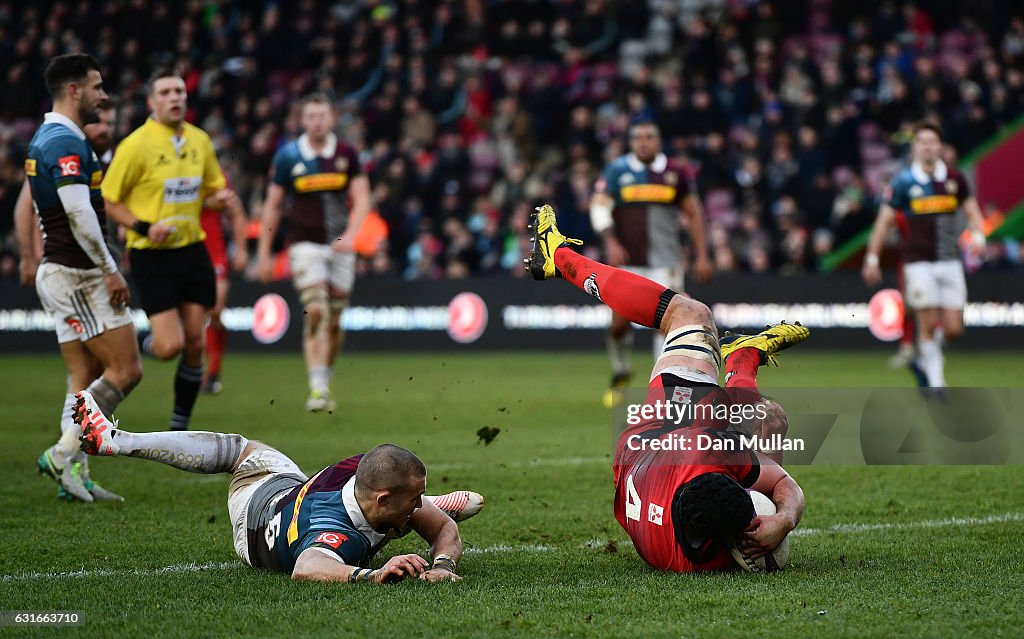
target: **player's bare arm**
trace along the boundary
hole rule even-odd
[[[268,187],[266,196],[262,208],[259,238],[257,248],[258,270],[260,280],[264,283],[269,283],[272,279],[272,262],[271,253],[273,240],[280,222],[282,205],[286,193],[284,187],[277,184],[271,183]]]
[[[349,189],[352,205],[352,210],[348,220],[346,230],[333,244],[334,250],[341,253],[350,253],[354,251],[355,238],[363,222],[371,210],[371,192],[369,178],[363,174],[352,179]]]
[[[135,216],[125,204],[104,198],[105,210],[108,217],[127,229],[131,229],[146,237],[155,244],[163,243],[173,231],[172,227],[161,222],[153,223],[144,222]]]
[[[695,254],[694,265],[694,272],[698,280],[703,283],[709,281],[713,274],[714,267],[709,257],[707,249],[706,233],[703,208],[698,197],[694,193],[685,197],[682,203],[682,211],[688,221],[689,232],[693,242]]]
[[[35,214],[28,179],[26,178],[17,200],[14,211],[15,235],[19,248],[19,278],[22,285],[28,286],[34,284],[37,269],[41,261],[42,253],[41,233],[35,219]]]
[[[409,522],[420,536],[430,544],[431,556],[435,562],[420,577],[421,579],[432,582],[443,581],[460,581],[461,577],[456,574],[455,570],[462,553],[462,545],[458,525],[431,502],[425,499],[422,507],[416,510]]]
[[[427,564],[426,560],[416,554],[400,555],[393,557],[380,568],[373,570],[347,565],[316,548],[308,548],[300,554],[296,561],[291,576],[293,580],[303,580],[356,583],[363,581],[379,584],[402,580],[407,577],[415,577],[423,574]]]
[[[235,250],[232,259],[232,267],[237,273],[244,270],[248,261],[247,234],[246,226],[247,218],[242,201],[232,189],[225,188],[219,190],[207,197],[204,203],[204,207],[221,210],[227,214],[231,226]]]
[[[590,217],[593,230],[601,236],[604,246],[605,256],[610,266],[619,267],[629,262],[629,254],[615,236],[612,215],[614,204],[613,198],[606,193],[593,193],[590,203]]]
[[[880,207],[869,238],[862,271],[862,277],[867,285],[874,286],[881,280],[880,257],[885,238],[895,222],[896,210],[884,202]]]
[[[983,217],[981,209],[976,198],[972,196],[963,201],[963,209],[967,225],[971,238],[971,247],[974,252],[979,255],[983,252],[986,244],[986,239],[983,226]]]
[[[744,535],[745,539],[745,550],[753,557],[758,557],[777,548],[783,540],[798,524],[802,517],[804,506],[804,496],[802,490],[795,480],[780,466],[758,453],[758,459],[760,463],[760,474],[752,489],[767,495],[775,504],[777,508],[776,515],[757,515]]]

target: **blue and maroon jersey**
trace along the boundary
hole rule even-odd
[[[614,201],[613,216],[615,235],[629,254],[629,266],[660,267],[679,267],[682,257],[679,219],[681,203],[690,192],[688,173],[684,165],[660,153],[650,165],[645,165],[632,153],[618,158],[608,165],[595,186],[595,192],[608,194]]]
[[[956,215],[963,202],[971,196],[970,187],[964,175],[939,160],[932,175],[925,173],[919,164],[915,163],[899,172],[893,180],[886,196],[887,204],[905,214],[907,231],[903,259],[904,263],[958,259],[959,253],[957,244],[962,224]]]
[[[257,492],[269,495],[269,499],[261,499],[259,494],[254,494],[251,504],[258,509],[266,507],[265,513],[249,511],[249,552],[251,565],[291,574],[298,555],[312,546],[336,555],[348,566],[366,566],[386,540],[387,536],[370,528],[356,502],[354,494],[354,477],[362,454],[342,460],[322,470],[304,483],[290,475],[274,476]],[[275,486],[268,485],[275,482],[285,482]]]
[[[272,161],[271,180],[286,190],[290,198],[286,205],[289,242],[309,242],[329,244],[346,230],[349,212],[348,189],[352,180],[363,173],[355,150],[331,134],[325,147],[318,155],[312,148],[305,134],[280,148]]]
[[[677,529],[683,525],[673,515],[673,504],[680,487],[699,475],[715,472],[729,475],[745,488],[753,486],[761,473],[756,453],[738,446],[737,435],[727,431],[728,420],[699,418],[678,424],[656,420],[646,420],[626,429],[619,438],[613,465],[615,489],[614,515],[631,539],[638,554],[655,569],[679,572],[711,571],[735,568],[735,563],[724,540],[706,539],[699,548],[687,547]],[[729,405],[731,394],[718,386],[691,382],[664,373],[650,383],[646,404],[667,400],[679,405]],[[688,450],[659,450],[649,444],[653,440],[667,440],[686,436],[689,446]]]

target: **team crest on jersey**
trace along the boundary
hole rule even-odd
[[[948,194],[955,195],[958,190],[958,185],[956,181],[952,179],[950,179],[945,182],[945,190]]]
[[[71,317],[66,317],[65,321],[68,325],[77,335],[81,335],[85,332],[81,322],[77,318]]]
[[[592,273],[583,283],[583,290],[587,293],[598,299],[603,301],[596,281],[596,273]]]
[[[90,188],[96,189],[100,187],[102,182],[103,176],[103,171],[100,169],[93,172],[90,177]]]
[[[294,165],[291,171],[291,176],[296,177],[305,174],[307,170],[305,165],[301,162]]]
[[[25,159],[24,171],[26,176],[33,177],[37,175],[36,163],[36,159]]]
[[[618,181],[620,186],[625,185],[631,184],[635,182],[635,177],[629,173],[625,173],[620,176]]]
[[[663,526],[663,518],[664,508],[652,502],[649,504],[648,515],[648,521],[651,523],[659,526]]]
[[[321,532],[314,541],[314,543],[322,543],[327,545],[336,550],[340,547],[341,544],[348,540],[347,536],[343,534],[334,532]]]
[[[672,396],[671,401],[678,404],[690,404],[692,400],[693,389],[689,387],[675,387]]]
[[[60,168],[62,177],[77,176],[81,176],[81,160],[79,155],[70,155],[68,156],[60,157],[58,160],[58,164]]]
[[[349,163],[347,157],[337,157],[334,162],[335,168],[338,172],[346,172],[348,168]]]
[[[664,175],[664,181],[666,185],[675,186],[678,182],[678,175],[673,172],[666,172]]]
[[[915,184],[911,186],[908,192],[909,197],[914,198],[922,197],[924,194],[924,189],[919,185]]]

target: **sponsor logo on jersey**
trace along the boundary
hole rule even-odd
[[[924,196],[924,190],[919,184],[914,184],[909,188],[908,193],[909,198],[916,198]]]
[[[90,188],[96,189],[100,187],[103,179],[103,172],[101,169],[93,172],[90,177]]]
[[[85,332],[81,322],[77,318],[71,317],[66,317],[65,321],[68,325],[76,334],[81,335]]]
[[[932,196],[921,197],[911,200],[910,206],[911,210],[914,214],[930,214],[951,213],[955,212],[958,204],[957,196],[951,195],[930,195]]]
[[[301,176],[307,172],[306,166],[301,162],[295,164],[292,168],[291,172],[291,176],[294,177]]]
[[[948,179],[944,185],[945,191],[949,194],[955,195],[958,190],[958,185],[956,181],[952,179]]]
[[[583,290],[587,293],[598,299],[603,301],[596,280],[596,273],[592,273],[583,283]]]
[[[319,173],[311,175],[300,177],[294,180],[294,188],[297,193],[305,193],[321,191],[338,190],[342,189],[348,184],[348,173]]]
[[[634,176],[629,173],[623,173],[618,180],[619,185],[622,186],[632,184],[636,181]]]
[[[666,172],[663,178],[666,185],[675,186],[678,182],[678,177],[676,173],[672,172]]]
[[[81,158],[77,155],[62,156],[58,160],[58,164],[60,168],[62,177],[77,176],[81,175]]]
[[[640,184],[623,187],[621,190],[621,197],[624,202],[639,202],[672,203],[676,198],[677,190],[674,186],[659,184]]]
[[[338,172],[347,172],[349,162],[347,157],[337,157],[334,162],[335,168]]]
[[[651,523],[659,526],[663,526],[663,518],[664,508],[652,502],[649,504],[648,515],[648,521]]]
[[[164,180],[164,203],[171,204],[178,204],[198,201],[201,183],[201,178],[197,176],[172,178]]]
[[[691,404],[693,389],[689,387],[675,387],[673,393],[671,400],[672,402],[682,404]]]
[[[343,534],[334,532],[321,532],[316,538],[313,543],[320,543],[325,544],[336,550],[339,548],[342,543],[348,540],[347,536]]]
[[[24,170],[26,176],[33,177],[37,175],[36,164],[36,159],[25,159]]]

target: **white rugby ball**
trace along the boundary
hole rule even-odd
[[[788,534],[782,542],[773,552],[754,559],[747,555],[735,543],[730,542],[729,546],[731,554],[740,567],[747,571],[754,572],[773,572],[783,569],[788,562],[789,556],[789,539]],[[757,515],[771,515],[777,513],[777,508],[770,498],[757,491],[748,490]]]

